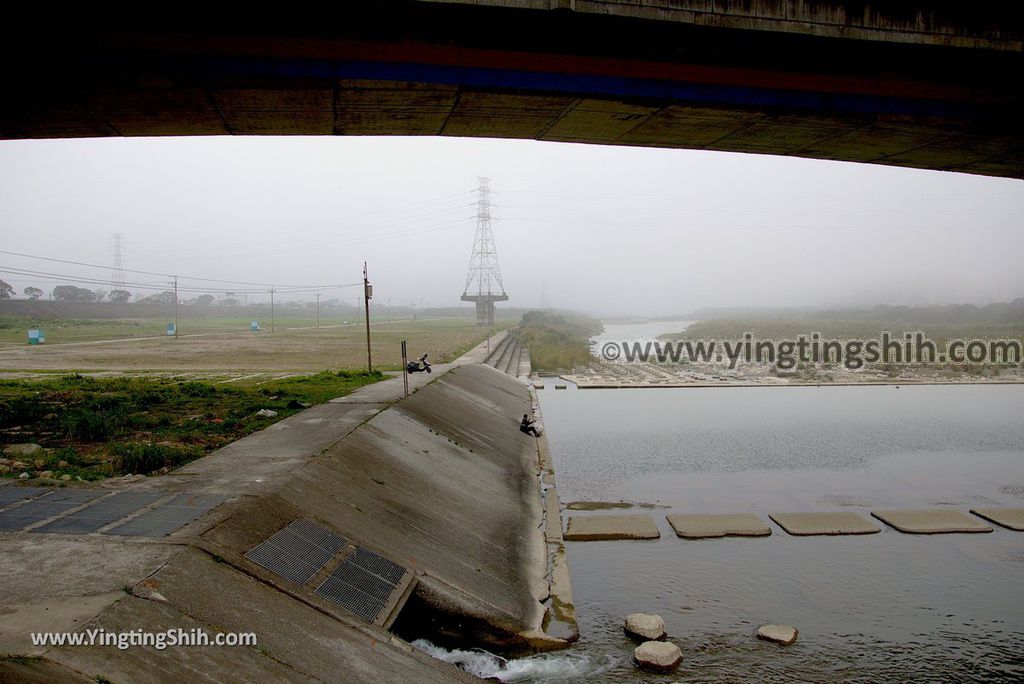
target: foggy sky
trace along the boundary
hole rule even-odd
[[[1024,295],[1024,181],[846,163],[724,153],[480,139],[476,138],[205,138],[105,139],[0,142],[0,249],[109,265],[111,232],[125,235],[125,267],[162,273],[286,285],[355,283],[368,260],[377,304],[456,305],[463,290],[475,227],[475,190],[478,174],[492,178],[494,230],[504,283],[512,306],[539,306],[544,286],[548,305],[602,314],[670,315],[710,306],[836,306],[1006,301]],[[0,255],[0,266],[108,279],[111,272]],[[50,290],[55,282],[0,273],[19,293],[28,284]],[[353,302],[358,288],[323,293]],[[128,274],[128,281],[162,283],[162,278]]]

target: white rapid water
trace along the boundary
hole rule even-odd
[[[614,657],[609,655],[599,659],[592,655],[577,654],[570,651],[542,654],[509,660],[480,649],[468,650],[442,648],[425,639],[419,639],[412,642],[413,646],[435,658],[455,665],[476,676],[483,678],[496,678],[503,682],[566,682],[598,675],[615,667],[619,664]]]

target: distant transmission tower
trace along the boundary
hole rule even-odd
[[[504,290],[501,277],[491,224],[489,178],[478,177],[477,223],[471,259],[465,287],[461,300],[476,302],[477,325],[489,326],[494,324],[494,303],[510,299]]]
[[[124,259],[124,248],[123,235],[120,233],[112,233],[111,238],[112,271],[111,290],[125,290]]]

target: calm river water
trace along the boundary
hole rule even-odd
[[[679,512],[755,512],[765,520],[775,511],[853,510],[866,516],[875,507],[971,506],[1024,506],[1024,386],[778,387],[670,388],[555,391],[551,382],[539,394],[562,504],[577,500],[628,501],[659,506],[612,512],[647,513],[654,518],[663,536],[657,540],[566,543],[582,638],[569,652],[516,660],[498,672],[483,666],[481,674],[495,674],[507,681],[713,682],[791,682],[1024,681],[1024,534],[996,527],[992,534],[911,536],[883,526],[879,535],[793,538],[774,525],[770,538],[689,541],[676,538],[664,515]],[[622,635],[622,618],[630,612],[654,612],[665,618],[670,638],[682,648],[685,662],[673,676],[641,674],[631,663],[632,643]],[[768,621],[798,626],[800,641],[786,649],[755,639],[755,627]]]

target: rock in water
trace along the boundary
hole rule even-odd
[[[758,638],[778,643],[782,645],[789,645],[795,642],[798,636],[798,630],[794,627],[786,625],[768,624],[760,627],[757,631]]]
[[[646,641],[665,639],[666,634],[664,621],[659,615],[640,613],[629,614],[625,619],[624,628],[627,634],[640,638]]]
[[[672,643],[663,641],[647,641],[634,649],[634,658],[639,667],[659,672],[671,672],[677,668],[682,659],[682,653],[678,646]]]

